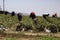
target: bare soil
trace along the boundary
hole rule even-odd
[[[11,38],[9,37],[14,38],[17,40],[36,40],[34,38],[38,36],[48,36],[59,37],[60,39],[60,33],[55,33],[57,34],[51,33],[46,33],[42,32],[38,33],[26,32],[18,32],[14,31],[16,32],[12,31],[8,31],[10,32],[4,32],[0,33],[0,40],[6,40],[6,38]]]

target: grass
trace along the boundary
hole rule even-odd
[[[11,14],[6,15],[4,14],[0,14],[0,24],[6,25],[4,26],[11,28],[12,27],[18,26],[16,25],[15,24],[19,23],[18,20],[17,15],[16,15],[12,17]],[[51,23],[55,24],[60,26],[60,18],[53,18],[51,17],[47,19],[51,22],[50,23],[43,18],[42,16],[38,16],[37,18],[38,18],[40,25],[42,25],[46,26],[50,24]],[[23,16],[23,18],[21,22],[22,24],[26,25],[30,25],[34,26],[33,22],[31,18],[28,17],[30,16]],[[14,26],[14,25],[15,25],[16,26]]]
[[[9,37],[11,38],[6,38],[6,40],[15,40],[17,39],[13,38]]]
[[[0,24],[6,25],[5,26],[10,28],[11,27],[17,23],[18,23],[17,16],[16,15],[12,17],[11,16],[9,13],[7,16],[3,14],[0,14]]]
[[[15,24],[19,23],[18,20],[17,15],[16,15],[12,17],[11,14],[6,15],[4,14],[0,14],[0,26],[2,24],[7,27],[12,28],[10,27],[15,28],[16,28],[17,25]],[[7,37],[6,40],[22,40],[20,39],[24,40],[22,39],[35,40],[60,40],[60,38],[52,37],[45,36],[41,36],[39,37],[33,37],[25,38],[23,37],[19,38],[15,39],[17,38]],[[50,17],[47,19],[51,22],[50,23],[47,21],[41,16],[37,16],[37,17],[39,21],[40,25],[44,25],[45,27],[51,23],[55,24],[60,26],[60,18],[54,18]],[[23,16],[23,18],[21,22],[22,24],[26,25],[30,25],[35,26],[31,18],[28,17],[30,16]]]
[[[51,37],[45,36],[41,36],[43,37],[36,37],[36,40],[59,40],[60,38]]]
[[[37,36],[35,37],[27,37],[29,38],[25,37],[15,38],[8,37],[10,38],[6,38],[6,40],[60,40],[60,38],[53,37],[43,36]]]

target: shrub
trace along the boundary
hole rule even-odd
[[[60,25],[58,25],[57,28],[58,28],[58,32],[60,32]]]
[[[45,27],[46,26],[40,25],[38,26],[36,26],[36,31],[41,32],[43,32]]]
[[[25,25],[25,31],[32,30],[33,29],[32,25]]]

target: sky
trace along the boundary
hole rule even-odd
[[[10,12],[14,11],[18,13],[19,12],[26,13],[30,14],[32,11],[35,12],[36,15],[40,15],[40,16],[45,13],[49,13],[50,15],[55,13],[56,11],[59,17],[60,15],[60,0],[5,0],[5,10],[9,11]],[[3,0],[0,0],[0,5],[3,10]]]

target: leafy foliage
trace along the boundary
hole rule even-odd
[[[46,25],[53,24],[57,25],[57,28],[59,24],[60,26],[60,18],[54,18],[50,17],[47,19],[51,22],[46,21],[42,16],[37,16],[38,22],[39,20],[38,25],[35,25],[32,19],[30,18],[28,17],[30,16],[23,16],[22,22],[21,20],[22,26],[23,26],[27,28],[30,27],[31,28],[32,26],[33,30],[35,29],[40,30],[41,28],[44,29],[43,26],[46,27],[48,26]],[[12,18],[11,14],[6,14],[8,15],[2,14],[0,14],[0,24],[2,24],[6,26],[7,27],[11,28],[11,27],[15,28],[17,25],[17,23],[19,23],[17,16],[18,15],[14,15]],[[41,27],[41,25],[42,25],[42,26]]]

